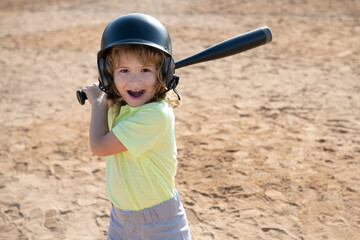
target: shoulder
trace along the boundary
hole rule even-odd
[[[166,121],[172,120],[174,117],[173,111],[171,107],[166,101],[157,101],[159,102],[154,102],[146,104],[141,106],[135,115],[143,120],[148,121],[155,121],[160,123],[164,123]]]
[[[173,114],[173,111],[171,107],[166,101],[157,101],[159,102],[154,102],[146,104],[141,106],[138,112],[141,113],[143,112],[146,113],[157,115],[162,115],[164,116],[169,114]]]

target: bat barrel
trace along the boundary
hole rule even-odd
[[[194,64],[213,60],[226,57],[249,50],[256,47],[263,45],[272,41],[272,35],[271,30],[267,27],[263,27],[258,29],[245,33],[224,41],[210,47],[196,54],[175,63],[175,68],[178,69],[190,65]]]

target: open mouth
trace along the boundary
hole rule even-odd
[[[128,92],[127,90],[128,94],[134,98],[138,98],[142,96],[145,92],[145,90],[128,90]]]

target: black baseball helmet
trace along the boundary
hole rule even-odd
[[[136,13],[123,15],[115,19],[108,24],[103,33],[101,41],[101,48],[97,55],[97,62],[98,66],[100,87],[103,91],[108,92],[110,82],[112,81],[111,76],[106,69],[106,57],[112,47],[120,45],[144,45],[152,47],[164,52],[167,57],[162,71],[163,77],[163,86],[169,90],[171,89],[175,89],[178,81],[178,77],[174,75],[175,71],[175,64],[172,55],[172,49],[171,40],[168,31],[162,23],[156,19],[148,15]]]

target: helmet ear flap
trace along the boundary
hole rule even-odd
[[[179,94],[176,89],[177,86],[179,81],[179,77],[176,75],[175,74],[175,63],[173,58],[171,57],[173,56],[169,56],[165,59],[165,63],[162,70],[163,78],[163,86],[167,89],[163,94],[171,90],[173,90],[178,97],[179,100],[181,100],[181,98]]]
[[[162,72],[163,76],[163,86],[167,88],[169,90],[173,88],[172,85],[172,81],[175,71],[175,64],[174,60],[171,56],[167,56],[169,57],[166,57],[165,62],[163,66]]]
[[[106,92],[110,91],[109,90],[111,79],[112,78],[106,67],[106,54],[101,54],[103,55],[98,57],[98,62],[99,80],[99,87],[102,91]]]

